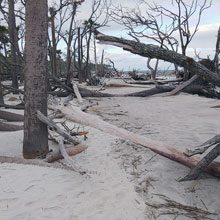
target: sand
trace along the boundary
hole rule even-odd
[[[129,142],[121,140],[91,128],[84,128],[90,131],[86,143],[89,147],[87,151],[72,158],[77,165],[88,171],[86,175],[81,175],[77,172],[52,168],[46,168],[28,165],[0,164],[0,219],[75,219],[101,219],[117,220],[150,219],[159,219],[163,220],[170,219],[220,219],[220,180],[205,174],[201,180],[180,183],[176,180],[188,173],[189,169],[175,162],[169,160]],[[100,116],[103,120],[158,141],[175,146],[183,150],[188,147],[195,146],[219,133],[220,129],[219,119],[220,115],[220,109],[209,108],[219,104],[218,100],[204,98],[193,95],[182,94],[174,97],[161,97],[139,98],[135,97],[119,98],[97,98],[99,105],[91,108],[89,112]],[[0,155],[21,156],[23,131],[0,133]],[[123,93],[135,91],[139,92],[140,88],[108,88],[105,92],[118,93]],[[196,207],[200,209],[190,208],[185,206]],[[209,216],[207,212],[215,213]]]

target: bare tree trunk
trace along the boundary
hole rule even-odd
[[[67,85],[70,81],[72,75],[71,68],[72,55],[71,54],[71,46],[73,38],[73,32],[72,27],[73,29],[73,24],[76,12],[77,5],[76,2],[73,6],[72,10],[72,15],[70,23],[68,36],[67,49],[67,56],[66,60],[67,64],[67,75],[66,73],[67,77],[66,81]]]
[[[220,47],[220,28],[219,26],[218,34],[217,34],[216,49],[215,55],[214,59],[216,72],[220,75],[219,66],[219,61]]]
[[[2,76],[2,66],[0,62],[0,103],[4,104],[4,98],[3,94],[2,81],[1,82]]]
[[[97,53],[96,42],[95,35],[94,37],[94,43],[93,41],[94,45],[94,54],[95,68],[95,73],[97,76],[98,72],[98,68],[97,57]]]
[[[18,89],[18,65],[17,67],[18,61],[17,63],[16,47],[17,35],[16,25],[14,9],[14,0],[8,0],[9,12],[9,17],[8,21],[9,27],[9,34],[11,49],[11,68],[12,80],[12,84],[13,88]]]
[[[82,53],[81,46],[81,39],[80,26],[78,29],[78,75],[79,83],[82,83],[83,81],[82,65],[82,56],[81,51]]]
[[[55,28],[55,13],[53,8],[51,7],[49,11],[50,11],[51,21],[51,27],[52,43],[51,53],[52,63],[52,74],[56,76],[57,76],[57,59],[56,54],[57,50],[56,43]]]
[[[102,34],[97,31],[96,32],[96,38],[102,43],[108,44],[123,48],[123,49],[131,52],[132,53],[137,54],[144,57],[155,58],[163,60],[168,62],[175,63],[179,66],[181,66],[187,69],[188,69],[188,71],[198,75],[202,77],[209,82],[210,82],[218,86],[220,86],[220,77],[217,73],[213,72],[208,69],[203,65],[195,61],[191,58],[180,54],[176,52],[161,48],[158,46],[150,44],[145,44],[130,40],[122,39],[124,38],[119,38]]]
[[[46,155],[48,152],[48,133],[47,126],[43,123],[37,118],[37,110],[41,111],[45,115],[47,115],[47,46],[48,18],[47,13],[48,11],[47,0],[36,1],[34,0],[28,0],[26,3],[26,47],[25,82],[25,110],[24,114],[25,118],[24,125],[23,156],[28,159]]]

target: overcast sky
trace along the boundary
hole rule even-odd
[[[220,25],[220,0],[212,0],[212,6],[204,12],[200,24],[199,29],[189,46],[187,51],[187,55],[193,57],[195,56],[195,50],[200,53],[200,57],[206,58],[209,54],[212,59],[215,51],[216,38],[218,29]],[[100,59],[103,48],[105,51],[105,55],[106,61],[109,57],[115,64],[116,68],[126,70],[138,69],[141,70],[146,70],[146,58],[143,58],[137,55],[134,55],[119,48],[112,46],[103,45],[97,44],[98,59],[99,57]],[[147,9],[146,5],[142,4],[143,0],[106,0],[112,2],[112,6],[116,6],[121,5],[121,7],[131,9],[131,10],[139,6],[143,14]],[[124,27],[120,26],[112,21],[107,28],[100,29],[105,34],[121,37],[128,38],[127,32]],[[87,19],[91,12],[91,7],[93,0],[85,0],[79,8],[77,13],[77,17],[80,22]],[[154,2],[159,4],[171,10],[175,10],[171,4],[172,0],[144,0],[148,3]],[[161,61],[159,66],[161,69],[165,69],[171,65]],[[53,2],[59,2],[59,0],[49,0],[49,6]],[[192,0],[184,0],[184,2],[192,3]],[[59,46],[65,50],[65,44]],[[204,0],[198,0],[200,5]],[[192,20],[197,20],[195,16]]]
[[[213,0],[211,7],[205,11],[202,17],[199,29],[193,40],[190,44],[186,55],[194,57],[194,50],[196,49],[197,52],[200,52],[200,57],[206,57],[210,54],[212,59],[215,49],[216,37],[218,29],[220,25],[220,18],[219,14],[220,8],[220,0]],[[139,69],[146,70],[146,59],[136,55],[134,55],[119,48],[111,46],[98,45],[98,52],[100,57],[102,49],[105,49],[105,54],[106,58],[109,58],[114,61],[117,68],[126,70]],[[126,30],[122,27],[117,24],[111,22],[110,27],[100,30],[105,34],[124,37],[124,38],[128,38]],[[139,6],[144,13],[145,7],[141,4],[142,0],[112,0],[112,5],[119,5],[119,4],[123,7],[131,8],[132,9]],[[91,0],[85,0],[85,2],[80,6],[78,16],[82,20],[87,17],[91,10]],[[170,9],[173,8],[171,4],[172,0],[154,0],[155,3],[158,3]],[[160,66],[161,69],[167,68],[168,65],[161,61]],[[153,1],[153,0],[145,0],[149,3]],[[198,0],[199,4],[203,2],[203,0]],[[191,2],[193,1],[187,0],[185,1]]]

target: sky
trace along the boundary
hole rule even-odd
[[[211,59],[213,57],[215,50],[216,38],[218,29],[220,25],[220,17],[219,13],[220,9],[220,0],[212,0],[212,6],[204,12],[200,24],[199,29],[189,46],[187,51],[187,55],[194,57],[195,55],[195,49],[200,56],[205,58],[210,55]],[[146,64],[146,58],[143,58],[137,55],[132,54],[123,50],[123,49],[111,46],[102,45],[98,45],[98,56],[101,56],[101,52],[104,48],[105,52],[106,61],[109,57],[115,64],[116,68],[123,70],[131,70],[135,69],[139,70],[143,70],[147,69]],[[104,28],[100,30],[105,34],[122,37],[125,38],[129,38],[126,31],[124,27],[118,25],[118,24],[112,22],[108,25],[111,27]],[[143,14],[146,9],[145,5],[141,4],[142,0],[112,0],[112,5],[120,5],[125,8],[133,9],[138,6],[140,7]],[[91,9],[91,0],[85,0],[85,2],[80,6],[78,16],[82,19],[88,15]],[[149,3],[154,2],[164,6],[170,9],[174,10],[176,9],[172,9],[171,0],[162,1],[160,0],[144,0]],[[160,63],[160,69],[167,69],[170,65],[162,61]],[[192,18],[192,26],[194,25],[193,22],[196,18]],[[204,0],[198,0],[200,5]],[[192,2],[192,1],[185,0],[185,1]]]

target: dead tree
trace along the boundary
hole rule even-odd
[[[174,0],[171,5],[173,5],[172,9],[164,7],[161,5],[156,5],[155,3],[154,10],[154,11],[158,13],[158,15],[164,16],[168,19],[172,19],[173,24],[176,26],[179,37],[180,45],[182,51],[182,55],[186,56],[186,51],[189,44],[192,40],[196,33],[197,33],[200,22],[204,11],[211,7],[212,2],[211,0],[193,1],[189,4],[182,0]],[[190,78],[185,68],[184,80],[185,79],[186,80]],[[192,25],[191,26],[192,21],[196,23]]]
[[[17,54],[18,48],[18,39],[16,23],[15,17],[14,0],[8,0],[9,9],[8,18],[9,32],[9,36],[11,48],[11,68],[12,80],[12,84],[13,88],[18,89],[18,58]]]
[[[220,86],[220,78],[218,74],[208,69],[203,65],[197,62],[192,58],[187,56],[182,55],[176,52],[165,49],[155,45],[149,44],[145,44],[130,40],[128,40],[111,36],[105,35],[97,31],[96,32],[96,38],[101,42],[99,43],[107,44],[123,48],[124,50],[129,51],[132,53],[137,54],[144,57],[153,58],[157,58],[168,62],[175,63],[179,66],[186,68],[189,71],[196,74],[201,77],[202,77],[209,82],[213,83],[215,85]]]
[[[25,115],[24,126],[23,157],[27,159],[35,158],[39,156],[44,156],[49,152],[48,143],[48,133],[47,126],[43,123],[37,118],[37,111],[40,110],[43,114],[47,116],[47,72],[47,48],[48,26],[48,9],[47,0],[36,1],[34,0],[30,0],[26,2],[26,36],[25,34],[26,47],[25,52],[26,50],[25,75],[25,108],[24,115]]]
[[[216,50],[214,60],[215,66],[215,70],[220,76],[219,65],[219,61],[220,47],[220,27],[219,27],[217,36],[216,45]]]
[[[121,8],[115,8],[112,12],[112,16],[115,22],[119,23],[126,27],[128,33],[132,38],[138,42],[140,42],[143,40],[147,40],[154,41],[156,45],[166,49],[171,48],[172,50],[177,52],[178,48],[178,41],[173,35],[177,29],[176,25],[172,18],[166,18],[168,25],[164,24],[164,20],[163,15],[158,17],[158,13],[153,6],[144,1],[143,4],[136,9],[129,10]],[[151,73],[151,78],[155,81],[159,62],[159,59],[156,59],[155,65],[153,66],[149,63],[153,60],[149,57],[147,61],[147,66]],[[140,8],[147,7],[147,10],[144,14]],[[177,66],[175,64],[175,70],[177,70]]]

